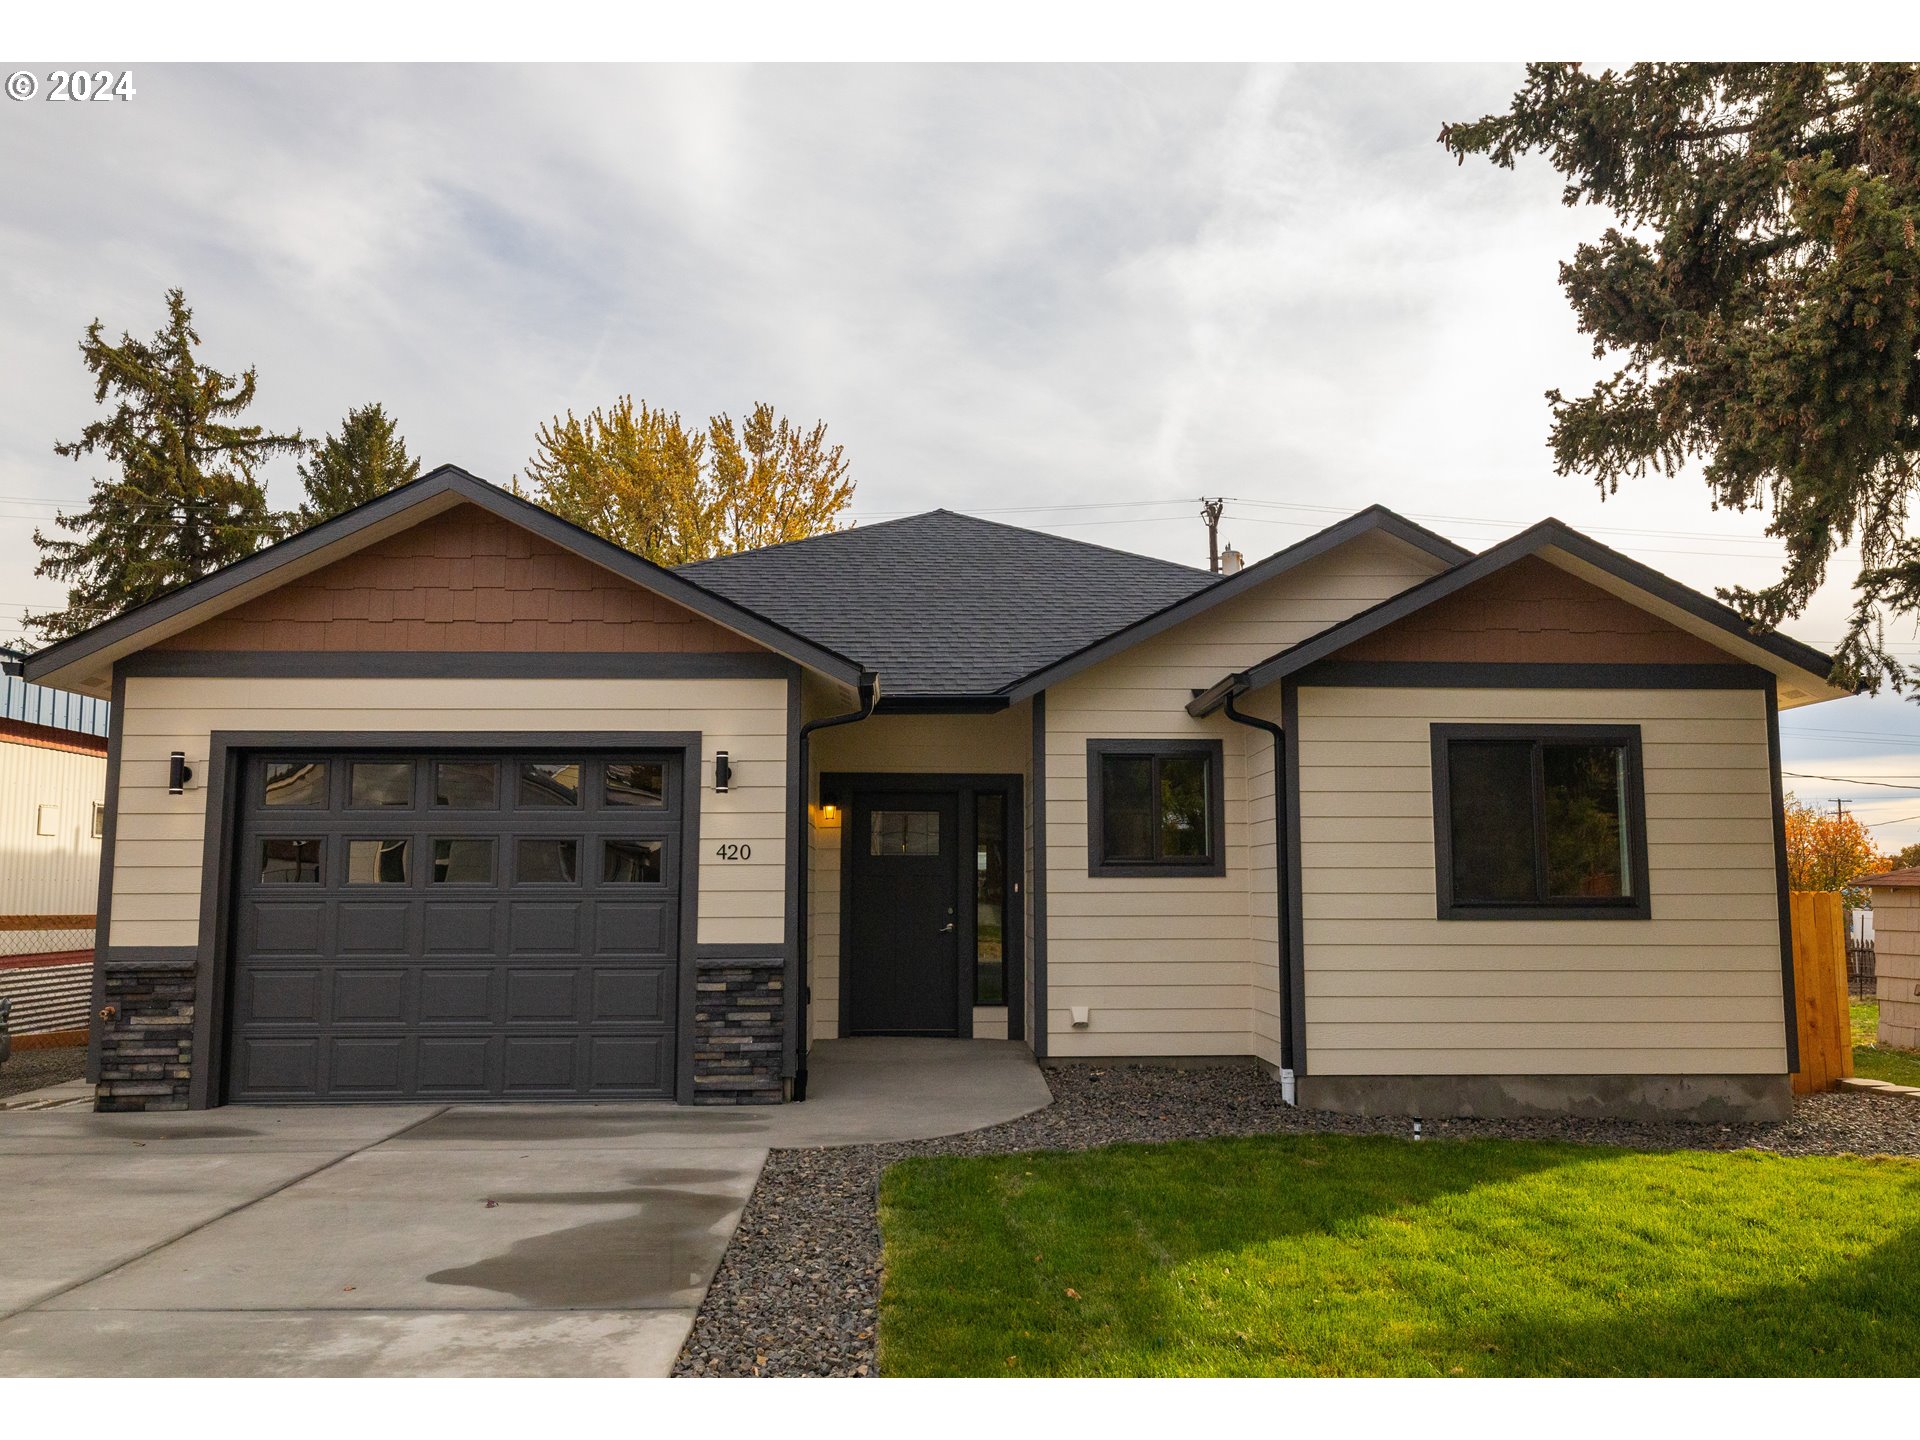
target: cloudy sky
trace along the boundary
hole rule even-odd
[[[695,419],[766,399],[800,420],[824,419],[852,459],[862,520],[943,506],[1204,565],[1198,496],[1227,495],[1226,539],[1256,559],[1369,502],[1384,502],[1477,549],[1551,513],[1701,589],[1767,580],[1778,553],[1757,515],[1715,514],[1698,479],[1649,479],[1604,502],[1588,481],[1552,474],[1543,390],[1582,388],[1602,370],[1572,326],[1555,267],[1607,217],[1563,208],[1549,167],[1456,167],[1434,141],[1441,123],[1499,109],[1520,80],[1518,66],[1293,67],[139,67],[134,100],[83,106],[9,102],[0,112],[0,384],[0,639],[17,638],[20,611],[59,600],[32,572],[34,525],[84,496],[89,469],[52,455],[94,412],[75,342],[96,315],[113,334],[157,328],[167,286],[184,286],[213,364],[260,369],[259,422],[318,435],[368,399],[387,405],[418,455],[504,481],[523,465],[542,420],[631,393]],[[1888,697],[1832,704],[1785,718],[1787,769],[1848,780],[1787,779],[1804,798],[1852,800],[1888,842],[1920,839],[1920,709]],[[1818,644],[1840,636],[1846,590],[1833,584],[1792,632]],[[298,493],[289,463],[270,484],[280,505]],[[1920,657],[1910,624],[1895,639]]]

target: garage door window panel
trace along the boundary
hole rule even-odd
[[[323,865],[323,841],[318,837],[267,837],[260,840],[259,880],[262,885],[317,885],[321,882]]]
[[[666,768],[662,762],[608,762],[605,771],[604,796],[606,805],[641,808],[662,809],[667,805],[665,776]]]
[[[351,885],[408,885],[411,875],[411,841],[405,837],[389,838],[352,838],[347,841],[348,874],[347,883]]]
[[[282,760],[269,762],[263,767],[261,802],[267,806],[275,808],[323,808],[328,802],[328,766],[323,762],[307,760]]]
[[[664,874],[664,841],[649,839],[609,839],[604,842],[602,876],[603,883],[624,885],[660,883]]]
[[[493,810],[497,804],[497,768],[494,763],[486,761],[441,761],[434,764],[434,805],[438,808],[465,810]]]
[[[492,885],[494,876],[494,841],[490,838],[466,837],[442,837],[433,840],[434,855],[432,879],[435,885]]]
[[[413,766],[408,762],[378,761],[356,761],[350,766],[349,806],[356,809],[409,807],[413,802]]]
[[[521,763],[518,774],[517,805],[526,808],[545,808],[578,807],[580,798],[580,763],[571,761],[557,762],[538,761]]]
[[[579,880],[578,841],[569,837],[540,837],[519,837],[516,844],[515,881],[516,885],[574,885]]]

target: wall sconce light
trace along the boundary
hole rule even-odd
[[[838,819],[838,805],[831,800],[822,802],[821,811],[823,820],[831,822]]]
[[[728,752],[723,750],[716,752],[714,771],[714,787],[716,795],[728,793],[732,772]]]
[[[184,752],[171,752],[168,788],[170,794],[179,795],[183,793],[186,786],[193,778],[193,771],[186,763]]]

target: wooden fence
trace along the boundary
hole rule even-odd
[[[1841,1079],[1853,1074],[1847,950],[1843,898],[1836,892],[1792,892],[1790,899],[1799,1060],[1791,1081],[1795,1093],[1808,1094],[1829,1090]]]

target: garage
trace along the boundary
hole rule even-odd
[[[270,1103],[429,1100],[551,1100],[671,1098],[675,1089],[685,812],[681,752],[446,751],[258,752],[242,761],[234,838],[226,1099]]]

